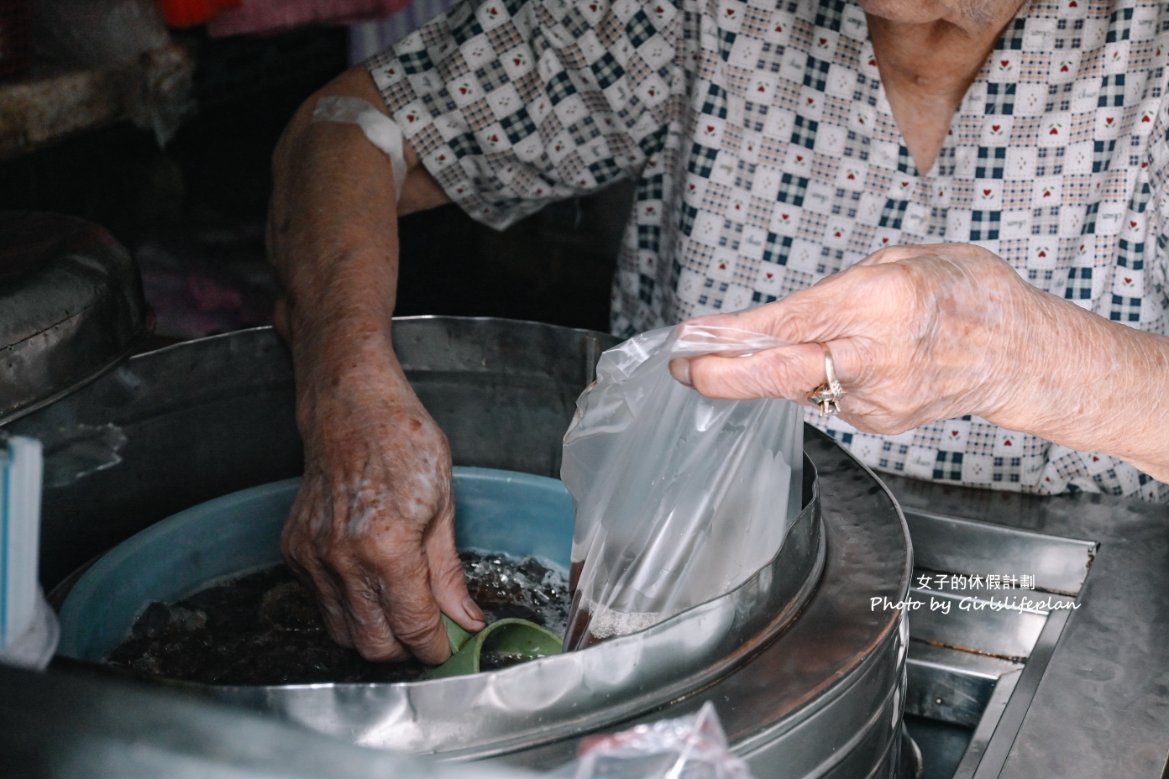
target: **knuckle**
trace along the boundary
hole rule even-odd
[[[358,634],[353,646],[366,660],[377,661],[392,661],[406,659],[410,654],[397,639],[387,631],[376,633],[363,632]]]
[[[436,612],[433,618],[421,620],[403,620],[395,630],[395,634],[400,641],[408,646],[418,647],[424,644],[442,628]]]
[[[378,582],[377,592],[405,592],[414,586],[415,582],[425,577],[425,567],[420,568],[415,564],[402,558],[401,549],[398,553],[390,552],[380,557],[371,555],[365,563],[367,569],[373,573]]]
[[[872,379],[878,363],[878,357],[872,344],[868,343],[859,343],[856,347],[852,357],[846,365],[837,367],[838,376],[842,377],[842,382],[846,378],[854,387],[858,385],[864,386]]]
[[[466,584],[466,580],[463,567],[457,557],[452,560],[446,560],[432,567],[432,578],[436,581],[448,586],[461,586],[465,588]]]

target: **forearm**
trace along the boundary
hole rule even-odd
[[[397,214],[436,205],[444,200],[440,190],[418,164],[410,148],[405,149],[408,168],[407,181],[399,203],[389,157],[370,142],[356,124],[312,121],[316,101],[329,94],[359,97],[380,108],[382,102],[367,73],[355,68],[307,100],[285,130],[273,157],[274,185],[268,228],[269,254],[280,280],[283,295],[278,307],[277,323],[292,348],[301,395],[313,380],[341,381],[356,371],[378,371],[392,378],[402,378],[390,345],[390,320],[395,302],[398,267]]]
[[[1003,384],[1022,390],[1002,397],[1010,399],[985,418],[1008,429],[1029,432],[1077,450],[1105,452],[1123,458],[1158,480],[1169,482],[1169,338],[1134,329],[1090,313],[1069,302],[1035,290],[1040,300],[1020,337],[1017,355],[1004,367]]]

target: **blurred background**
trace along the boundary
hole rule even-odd
[[[137,258],[156,321],[152,345],[269,323],[276,289],[264,252],[263,227],[270,187],[269,157],[283,127],[302,100],[350,65],[362,61],[443,10],[449,0],[11,0],[0,0],[0,210],[57,212],[81,217],[107,228]],[[398,314],[490,315],[607,330],[612,265],[630,199],[630,188],[620,185],[596,196],[556,204],[501,233],[478,225],[452,205],[406,218],[402,228],[403,264]]]

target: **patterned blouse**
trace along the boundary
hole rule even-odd
[[[622,177],[636,180],[635,204],[619,256],[612,301],[613,329],[622,336],[708,312],[735,310],[781,298],[888,245],[945,242],[977,243],[1001,256],[1032,284],[1112,320],[1166,335],[1169,327],[1169,4],[1160,0],[1031,0],[1009,24],[956,112],[946,142],[930,171],[917,170],[891,115],[860,6],[846,0],[474,0],[462,3],[367,63],[380,91],[420,158],[451,198],[477,219],[501,228],[553,201],[597,190]],[[929,424],[892,438],[867,434],[813,412],[807,416],[872,468],[943,482],[1049,494],[1083,489],[1169,502],[1169,488],[1114,457],[1076,451],[970,417]]]

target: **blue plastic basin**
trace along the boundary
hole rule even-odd
[[[124,640],[138,615],[153,601],[176,601],[215,581],[280,563],[279,537],[300,480],[291,479],[250,488],[208,501],[169,517],[132,536],[98,559],[77,581],[64,600],[60,613],[61,637],[57,654],[81,660],[99,662]],[[567,572],[573,529],[572,498],[558,479],[510,471],[455,466],[456,541],[459,548],[536,557]]]

